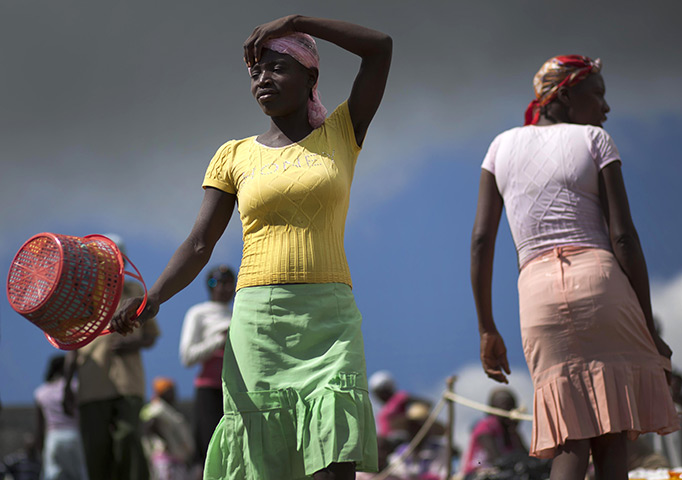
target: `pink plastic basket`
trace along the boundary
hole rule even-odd
[[[103,235],[91,235],[78,237],[49,233],[42,233],[32,237],[20,248],[11,265],[8,276],[7,291],[9,302],[13,309],[40,328],[53,346],[63,350],[72,350],[86,345],[99,335],[112,333],[106,329],[118,306],[123,289],[124,275],[129,275],[142,283],[145,292],[144,299],[137,312],[138,317],[146,305],[147,295],[146,286],[137,268],[121,252],[113,241]],[[130,263],[135,272],[124,271],[124,258]]]

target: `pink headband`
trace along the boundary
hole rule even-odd
[[[264,48],[272,50],[276,52],[289,55],[306,68],[315,68],[319,70],[319,57],[315,40],[310,35],[297,32],[286,36],[270,39],[264,44]],[[308,100],[308,119],[310,124],[313,128],[317,128],[325,121],[327,110],[322,104],[320,100],[316,82],[312,90],[312,98]]]

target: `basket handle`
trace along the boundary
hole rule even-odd
[[[122,256],[135,271],[134,273],[130,271],[124,270],[124,274],[129,276],[141,282],[144,289],[144,297],[142,302],[131,319],[132,320],[136,319],[141,315],[145,308],[147,303],[148,295],[148,291],[145,283],[139,271],[132,261],[124,254],[121,252]],[[100,332],[99,336],[114,333],[114,331],[108,328]]]

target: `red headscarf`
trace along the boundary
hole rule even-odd
[[[524,125],[535,125],[539,119],[541,107],[549,103],[556,98],[560,86],[570,87],[578,83],[592,73],[598,73],[601,69],[601,63],[600,59],[593,60],[588,57],[580,55],[565,55],[554,57],[546,61],[534,77],[533,82],[536,99],[532,100],[525,111],[525,120]]]

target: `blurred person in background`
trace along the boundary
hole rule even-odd
[[[38,417],[38,448],[42,450],[42,480],[88,480],[84,450],[79,428],[77,411],[74,416],[67,414],[64,409],[65,378],[64,373],[65,355],[55,355],[50,358],[45,377],[45,382],[37,388],[34,394]],[[77,388],[77,381],[73,378],[71,388]]]
[[[3,459],[5,475],[9,475],[12,480],[40,480],[41,472],[41,462],[38,442],[35,436],[30,433],[25,433],[22,439],[23,443],[22,448],[7,455]],[[0,468],[0,472],[4,469]]]
[[[422,400],[417,400],[410,403],[405,414],[407,431],[409,441],[399,445],[389,457],[389,464],[398,463],[392,471],[393,475],[404,480],[441,480],[446,475],[448,465],[451,459],[444,436],[446,429],[442,424],[435,422],[421,440],[415,445],[414,450],[409,451],[410,444],[423,428],[429,416],[431,409],[431,404]],[[399,460],[401,455],[405,455],[405,459]]]
[[[193,456],[195,448],[190,426],[185,418],[177,408],[175,383],[172,379],[164,377],[156,377],[153,381],[153,396],[150,402],[143,407],[140,414],[143,424],[143,442],[150,463],[152,480],[188,480],[190,473],[189,467]]]
[[[197,364],[202,365],[194,381],[195,390],[194,413],[196,448],[196,464],[202,469],[211,437],[223,414],[223,402],[221,377],[226,336],[232,315],[231,302],[234,296],[236,275],[227,265],[220,265],[210,269],[206,275],[206,284],[209,295],[209,300],[193,306],[186,313],[183,324],[179,349],[180,361],[187,367]]]
[[[370,392],[380,403],[376,417],[377,429],[377,436],[391,451],[400,444],[409,440],[409,434],[407,430],[407,419],[406,415],[409,404],[413,399],[407,391],[398,390],[392,374],[386,370],[381,370],[370,375],[368,383]]]
[[[151,318],[131,335],[124,336],[118,333],[100,336],[82,348],[69,352],[66,363],[65,406],[68,411],[73,411],[77,402],[80,418],[80,426],[90,480],[148,480],[149,471],[141,440],[142,433],[140,415],[145,396],[145,375],[141,351],[152,347],[160,333],[155,317]],[[144,295],[143,288],[138,282],[125,280],[123,287],[121,302],[129,298]],[[126,248],[122,238],[115,234],[106,234],[119,248],[125,255]],[[70,380],[77,371],[79,381],[77,396],[70,387]]]
[[[479,470],[492,467],[495,462],[507,456],[519,453],[528,454],[528,449],[517,429],[518,421],[505,416],[488,414],[477,422],[471,433],[469,444],[462,463],[462,470],[466,478],[471,478]],[[488,406],[507,411],[511,411],[517,408],[517,400],[513,392],[507,388],[498,388],[491,391],[488,401]]]

